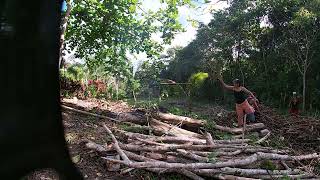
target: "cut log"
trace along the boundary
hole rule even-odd
[[[183,149],[177,149],[177,152],[181,155],[192,160],[195,160],[199,162],[208,162],[209,160],[208,158],[197,155],[191,152],[189,152]]]
[[[155,137],[151,137],[145,140],[148,140],[157,142],[170,143],[178,143],[182,144],[191,142],[192,144],[199,145],[204,145],[206,144],[206,140],[202,139],[194,138],[184,137],[168,136],[164,136],[160,137],[154,136]]]
[[[249,169],[231,168],[227,167],[225,168],[221,168],[221,173],[233,175],[237,175],[242,176],[251,177],[255,175],[283,175],[285,174],[290,175],[294,175],[302,173],[302,171],[297,169],[295,170],[274,170],[256,169]],[[210,172],[210,169],[206,171]]]
[[[206,140],[207,145],[214,145],[215,144],[213,139],[210,133],[206,132],[205,134]]]
[[[136,138],[136,140],[137,140],[146,144],[160,146],[164,146],[168,144],[159,143],[152,141],[151,141],[147,139]]]
[[[241,167],[249,165],[257,161],[264,160],[289,160],[316,159],[320,157],[319,155],[315,153],[313,154],[297,156],[282,155],[266,153],[257,153],[242,159],[234,159],[227,161],[223,162],[209,163],[190,163],[186,164],[182,163],[177,163],[155,162],[141,162],[129,163],[125,161],[121,161],[112,159],[104,158],[104,159],[117,163],[123,164],[129,167],[136,168],[171,168],[198,169],[210,169],[228,167]]]
[[[214,128],[218,130],[228,132],[234,134],[242,134],[243,130],[243,128],[233,128],[217,125],[215,125]],[[254,123],[256,124],[246,125],[246,131],[249,132],[254,131],[258,131],[265,128],[265,125],[262,123]]]
[[[139,155],[128,151],[124,151],[129,158],[138,161],[142,161],[157,162],[157,160],[156,160]],[[171,172],[175,172],[181,174],[190,178],[190,179],[199,180],[205,180],[197,175],[196,174],[184,169],[175,169]],[[146,169],[148,170],[157,173],[168,172],[164,170],[166,169],[159,169],[153,168],[155,169]]]
[[[119,114],[111,112],[108,113],[109,116],[100,115],[98,114],[85,111],[73,108],[68,106],[62,105],[61,106],[63,109],[79,113],[86,115],[92,116],[103,119],[107,119],[107,120],[119,123],[127,122],[131,122],[135,124],[139,124],[141,125],[146,124],[146,118],[142,116],[138,116],[133,113],[123,113]],[[147,127],[143,127],[146,129],[147,129]],[[112,117],[109,117],[110,116]]]
[[[217,156],[233,156],[241,154],[244,151],[238,150],[231,152],[223,152],[219,151],[211,152],[195,151],[192,151],[192,153],[200,156],[207,157],[211,154],[213,153]]]
[[[271,132],[267,129],[264,129],[260,131],[260,135],[263,137],[270,133]]]
[[[233,175],[249,177],[258,177],[256,178],[262,177],[259,175],[262,175],[269,176],[268,180],[269,179],[271,174],[271,176],[280,175],[286,175],[284,174],[291,175],[297,175],[301,173],[304,173],[300,170],[295,170],[291,171],[285,170],[275,170],[255,169],[245,169],[233,168],[225,167],[227,168],[215,169],[197,169],[192,171],[196,173],[199,175],[209,177],[215,177],[216,175],[221,173],[229,175]]]
[[[137,124],[143,125],[147,123],[147,118],[144,116],[142,116],[136,113],[119,113],[121,114],[117,114],[117,119],[121,120],[119,121],[131,122]]]
[[[115,122],[119,122],[117,123],[122,122],[116,119],[101,115],[93,113],[80,110],[67,106],[63,105],[61,105],[62,108],[66,110],[68,110],[79,113],[86,115],[93,116],[99,118],[105,119]]]
[[[315,176],[314,175],[303,173],[305,174],[291,175],[271,175],[273,176],[267,175],[257,175],[256,178],[265,179],[263,180],[267,179],[265,180],[270,179],[272,180],[276,179],[280,179],[287,176],[288,177],[291,179],[302,179],[311,178],[315,178]]]
[[[271,136],[271,132],[270,132],[262,138],[255,142],[256,144],[260,144],[267,140],[269,136],[270,137]]]
[[[185,137],[194,138],[198,138],[202,139],[205,138],[201,135],[197,133],[196,133],[186,130],[180,128],[166,123],[161,122],[155,119],[151,119],[150,122],[150,126],[156,130],[162,132],[164,134],[169,134],[175,136]]]
[[[145,139],[150,138],[156,137],[154,136],[148,135],[137,133],[130,132],[122,130],[116,129],[115,132],[116,134],[120,135],[120,134],[132,139],[139,138]]]
[[[196,145],[204,145],[206,144],[206,140],[204,139],[192,138],[186,137],[168,136],[164,136],[158,137],[160,136],[154,136],[137,133],[134,133],[121,130],[117,130],[117,132],[122,134],[132,139],[139,138],[147,140],[156,142],[171,143],[182,143],[180,144],[191,142]],[[245,140],[239,139],[233,139],[231,140],[213,140],[214,143],[223,144],[238,144],[247,143],[251,141],[250,139],[243,139]]]
[[[105,147],[101,145],[97,144],[96,143],[91,141],[86,141],[88,142],[84,145],[89,149],[91,149],[96,151],[100,153],[104,153],[109,151],[111,150],[109,150]]]
[[[177,153],[172,152],[167,154],[163,154],[151,152],[145,152],[142,154],[146,157],[160,161],[163,161],[171,163],[190,163],[193,161],[184,158],[178,157],[180,155]]]
[[[259,178],[258,179],[254,178],[249,178],[236,176],[230,175],[220,175],[215,177],[221,180],[263,180]]]
[[[158,112],[152,116],[162,121],[166,122],[170,124],[179,125],[184,125],[190,127],[198,127],[196,128],[202,127],[205,123],[205,121],[194,119],[188,117],[180,116],[169,113],[166,113]]]
[[[242,146],[227,145],[219,144],[215,144],[214,146],[208,145],[198,145],[182,144],[176,145],[168,144],[164,144],[160,146],[143,146],[128,144],[124,144],[120,143],[119,146],[123,149],[129,151],[133,151],[137,152],[141,151],[158,152],[170,151],[174,151],[178,149],[192,150],[195,151],[209,150],[223,148],[242,148]]]

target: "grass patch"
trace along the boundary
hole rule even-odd
[[[265,169],[272,171],[277,169],[277,166],[270,160],[265,160],[260,163],[260,168]]]
[[[154,173],[144,170],[137,170],[133,172],[135,173],[134,174],[138,179],[153,180],[177,180],[186,179],[186,177],[179,174],[172,173],[157,175],[159,174]]]
[[[208,156],[209,162],[211,163],[215,163],[217,159],[217,154],[215,152],[211,152]]]
[[[132,126],[125,124],[120,124],[118,127],[123,130],[126,131],[136,133],[145,134],[146,132],[147,131],[138,125],[136,126]]]
[[[248,135],[246,135],[246,138],[250,139],[251,144],[250,142],[250,144],[254,145],[254,143],[258,141],[260,138],[259,139],[259,134],[257,133],[251,133]]]

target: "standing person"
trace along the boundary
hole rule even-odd
[[[298,96],[297,98],[297,93],[295,92],[293,92],[293,96],[290,101],[289,106],[290,110],[289,108],[289,113],[292,115],[299,115],[299,106],[300,102]]]
[[[241,86],[241,83],[239,79],[234,79],[233,82],[233,86],[232,86],[225,84],[221,77],[217,79],[220,81],[224,88],[233,91],[236,105],[236,108],[238,124],[239,127],[243,126],[244,122],[243,120],[244,116],[244,112],[247,116],[247,118],[250,122],[254,122],[255,120],[254,112],[255,112],[253,107],[248,103],[246,94],[248,94],[252,96],[254,100],[256,100],[255,96],[248,90],[245,87]]]

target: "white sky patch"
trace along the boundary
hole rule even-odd
[[[226,1],[222,1],[214,0],[209,3],[202,5],[196,9],[193,9],[186,6],[178,7],[179,15],[178,21],[184,26],[185,32],[177,33],[174,38],[170,45],[165,45],[163,53],[166,53],[166,50],[172,47],[178,47],[176,46],[184,47],[188,45],[191,41],[195,39],[197,32],[197,27],[193,27],[191,23],[187,19],[193,19],[208,25],[212,18],[212,12],[226,8],[229,6]],[[156,11],[162,8],[166,7],[166,5],[161,4],[159,0],[143,0],[142,7],[145,11],[149,10]],[[140,54],[136,54],[134,58],[129,58],[134,65],[135,72],[139,68],[138,66],[144,61],[148,60],[147,56],[144,52]],[[160,32],[152,34],[151,38],[159,43],[163,42],[161,38],[162,33]]]

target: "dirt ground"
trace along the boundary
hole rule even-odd
[[[108,140],[107,134],[100,124],[104,123],[111,125],[117,125],[109,121],[95,117],[81,114],[67,110],[63,110],[62,112],[65,129],[65,137],[68,144],[71,156],[73,161],[77,166],[83,175],[85,179],[91,180],[120,179],[144,179],[148,180],[154,179],[186,179],[182,177],[180,178],[174,174],[172,178],[167,178],[171,176],[159,176],[147,172],[135,171],[122,175],[118,172],[112,172],[107,170],[106,162],[94,151],[87,149],[84,142],[86,140],[91,140],[97,143],[102,144]],[[101,115],[106,114],[109,112],[118,113],[136,111],[126,103],[121,101],[115,102],[97,101],[93,99],[84,101],[75,99],[64,99],[62,104],[78,109],[94,112]],[[232,126],[236,120],[236,116],[234,112],[226,111],[221,107],[215,106],[214,108],[212,105],[207,107],[202,105],[201,107],[195,107],[191,110],[207,117],[218,117],[214,119],[219,124],[227,126]],[[56,174],[49,170],[46,170],[34,173],[27,178],[29,180],[57,180],[58,178]],[[172,104],[172,106],[179,106],[179,104]],[[231,121],[225,121],[225,119],[229,119]]]
[[[65,138],[68,144],[71,157],[73,161],[79,169],[86,180],[152,180],[150,179],[165,180],[170,176],[160,177],[151,173],[142,171],[133,171],[124,175],[120,175],[120,173],[108,171],[106,163],[96,152],[88,149],[85,146],[84,140],[90,140],[102,144],[108,140],[107,135],[101,124],[105,123],[109,125],[117,125],[109,121],[103,119],[66,110],[62,111],[64,127],[65,125]],[[84,101],[75,99],[64,99],[62,103],[74,108],[94,112],[101,115],[106,114],[109,112],[119,113],[124,112],[130,112],[134,110],[126,103],[121,101],[116,102],[98,101],[93,99]],[[58,176],[53,170],[41,170],[30,174],[26,179],[29,180],[59,180]],[[174,175],[174,178],[169,178],[170,179],[175,179],[180,176]],[[77,106],[73,105],[77,103]]]

